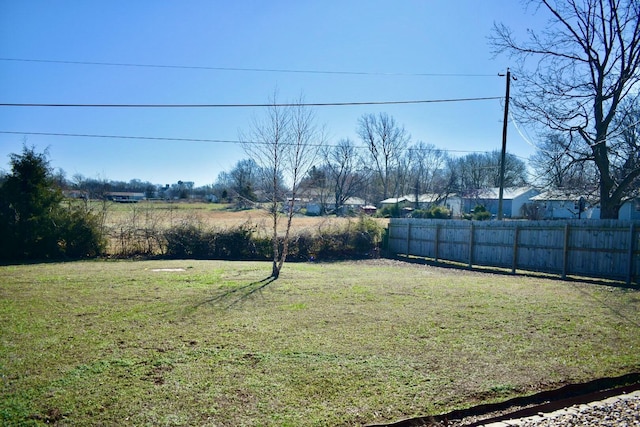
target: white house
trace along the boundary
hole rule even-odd
[[[397,205],[406,206],[410,203],[412,203],[411,199],[407,196],[402,196],[400,197],[395,197],[386,199],[381,201],[380,204],[383,208],[386,207]]]
[[[540,210],[542,219],[571,219],[575,218],[590,219],[600,219],[600,207],[596,196],[561,190],[549,190],[531,198],[532,203]],[[640,196],[626,201],[622,205],[619,211],[618,219],[623,220],[640,220]]]
[[[624,220],[640,220],[640,196],[632,199],[625,202],[621,207],[619,213],[619,219]]]
[[[594,197],[574,191],[564,190],[549,190],[535,196],[530,199],[534,206],[538,211],[541,218],[546,219],[571,219],[575,218],[592,219],[599,218],[600,210]]]
[[[358,212],[367,204],[363,199],[356,197],[349,197],[338,210],[340,211],[335,213],[344,215],[350,212]],[[323,210],[323,204],[319,201],[314,201],[306,202],[306,212],[310,215],[320,215]],[[327,200],[324,204],[324,210],[328,212],[336,211],[335,200]]]
[[[541,192],[533,187],[509,187],[503,189],[503,216],[506,218],[515,218],[522,217],[522,209],[525,204],[530,203],[530,199]],[[462,206],[465,212],[469,212],[479,205],[483,206],[493,215],[497,215],[499,202],[499,187],[493,188],[481,189],[468,193],[462,197]]]

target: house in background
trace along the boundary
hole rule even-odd
[[[417,201],[415,195],[407,195],[395,198],[389,198],[379,202],[382,208],[386,207],[399,206],[399,208],[408,210],[417,209],[427,210],[434,206],[442,206],[447,208],[451,213],[452,217],[460,217],[462,213],[462,199],[458,196],[454,194],[442,197],[442,195],[434,193],[425,193],[417,196]]]
[[[372,205],[364,205],[360,207],[361,212],[367,215],[375,215],[377,211],[377,207]]]
[[[356,197],[351,197],[344,201],[343,205],[337,208],[334,199],[328,199],[324,196],[324,203],[319,198],[307,200],[305,206],[307,215],[320,215],[324,213],[334,213],[338,215],[348,215],[354,213],[359,213],[362,208],[367,204],[363,199]]]
[[[531,198],[532,205],[540,219],[595,219],[599,218],[600,210],[597,204],[597,200],[592,196],[569,190],[550,190],[541,193]]]
[[[412,208],[415,206],[411,200],[410,196],[401,196],[399,197],[394,197],[383,200],[380,202],[381,208],[397,206],[402,209],[408,207]]]
[[[619,220],[640,220],[640,196],[626,201],[621,207],[619,213]]]
[[[145,200],[145,193],[129,192],[107,192],[106,195],[107,199],[115,202],[126,203],[136,203],[139,201]]]
[[[523,217],[523,208],[525,204],[530,203],[530,199],[541,192],[533,187],[510,187],[503,190],[503,217],[508,218],[519,218]],[[484,206],[493,216],[497,216],[499,201],[499,188],[495,187],[496,188],[480,189],[462,196],[462,208],[465,213],[471,212],[477,205]]]
[[[366,205],[366,200],[356,197],[351,197],[346,200],[341,208],[341,212],[338,212],[342,215],[347,215],[351,213],[360,213]]]
[[[576,191],[562,190],[549,190],[531,198],[531,202],[540,214],[540,219],[600,219],[600,208],[597,197],[594,195],[582,194]],[[618,219],[623,220],[640,220],[640,197],[636,197],[628,200],[623,203],[619,211]]]

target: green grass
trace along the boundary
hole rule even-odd
[[[0,267],[0,425],[131,425],[292,426],[360,425],[436,413],[529,393],[563,384],[638,371],[640,364],[640,292],[598,285],[454,270],[385,261],[376,263],[286,264],[279,280],[259,289],[270,268],[268,263],[190,261],[82,262]],[[184,271],[153,271],[165,268],[180,268]]]

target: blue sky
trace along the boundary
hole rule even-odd
[[[504,22],[518,31],[540,27],[541,18],[528,11],[517,0],[314,0],[302,1],[196,0],[76,1],[0,0],[0,103],[153,104],[265,104],[277,88],[279,100],[285,102],[302,96],[310,103],[427,100],[505,96],[505,78],[497,76],[510,65],[507,57],[494,58],[487,40],[494,22]],[[213,183],[220,171],[230,170],[237,161],[247,157],[240,145],[230,142],[191,142],[38,135],[32,133],[135,136],[235,141],[252,120],[263,113],[260,108],[135,109],[14,107],[0,107],[0,132],[0,142],[0,169],[9,171],[8,154],[21,152],[23,144],[49,150],[52,167],[63,169],[70,179],[74,174],[109,180],[139,179],[161,184],[192,180],[199,186]],[[330,144],[346,137],[358,142],[356,131],[358,118],[367,113],[387,112],[411,134],[413,141],[424,141],[459,156],[468,151],[495,151],[501,147],[503,107],[502,100],[401,105],[317,107],[317,122],[326,126]],[[535,150],[510,124],[507,151],[527,159]],[[11,59],[224,68],[228,70],[76,64],[53,62],[16,61]],[[245,71],[236,69],[327,71],[340,73]]]

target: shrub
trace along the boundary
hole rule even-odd
[[[451,211],[447,208],[443,206],[433,206],[431,207],[430,212],[431,218],[440,219],[446,219],[451,218]]]
[[[234,228],[223,230],[206,229],[197,223],[188,222],[164,231],[163,238],[166,246],[165,251],[166,256],[174,258],[216,259],[239,260],[256,260],[271,259],[273,247],[271,238],[258,235],[256,226],[248,223]],[[292,236],[289,243],[288,256],[289,261],[326,260],[351,259],[377,256],[382,238],[384,228],[370,217],[360,217],[359,221],[352,221],[341,227],[332,225],[320,227],[315,234],[305,231]]]
[[[59,245],[61,251],[65,256],[73,258],[94,257],[98,256],[104,252],[105,246],[105,242],[101,232],[101,223],[99,217],[93,213],[84,211],[79,207],[71,207],[66,215],[63,215],[60,221],[61,225]]]
[[[354,248],[358,254],[367,255],[371,255],[373,251],[377,251],[378,246],[381,242],[384,228],[372,218],[361,216],[358,221],[355,228],[353,239]]]
[[[166,255],[170,257],[179,258],[198,258],[203,259],[210,258],[212,254],[210,250],[211,244],[211,237],[208,232],[193,224],[186,223],[166,230],[163,234],[166,242]]]
[[[399,204],[395,204],[393,205],[384,206],[384,207],[377,211],[376,215],[377,217],[386,218],[397,218],[402,216],[402,210]]]
[[[450,210],[443,206],[433,205],[429,209],[423,210],[417,210],[413,211],[411,216],[414,218],[443,219],[447,219],[451,218],[451,214]]]
[[[213,245],[213,258],[220,259],[229,259],[233,260],[250,259],[255,259],[258,255],[256,246],[253,237],[256,230],[254,225],[247,223],[240,226],[226,230],[215,232],[211,232],[211,242]]]
[[[248,223],[233,228],[222,230],[207,229],[195,223],[186,223],[164,231],[164,238],[166,242],[166,255],[175,258],[217,259],[236,260],[259,259],[264,257],[264,252],[267,248],[270,241],[254,237],[256,231],[255,226]]]
[[[471,214],[465,215],[464,216],[465,219],[477,220],[480,221],[487,220],[491,219],[491,213],[487,210],[485,206],[481,205],[477,205],[472,211]]]
[[[315,258],[314,251],[314,245],[315,239],[313,235],[307,231],[302,231],[292,237],[289,243],[288,256],[288,260],[301,261],[306,261]]]
[[[362,215],[356,223],[350,222],[343,227],[320,228],[314,237],[314,241],[311,248],[311,255],[314,259],[323,260],[348,259],[377,256],[384,228],[371,218]]]

